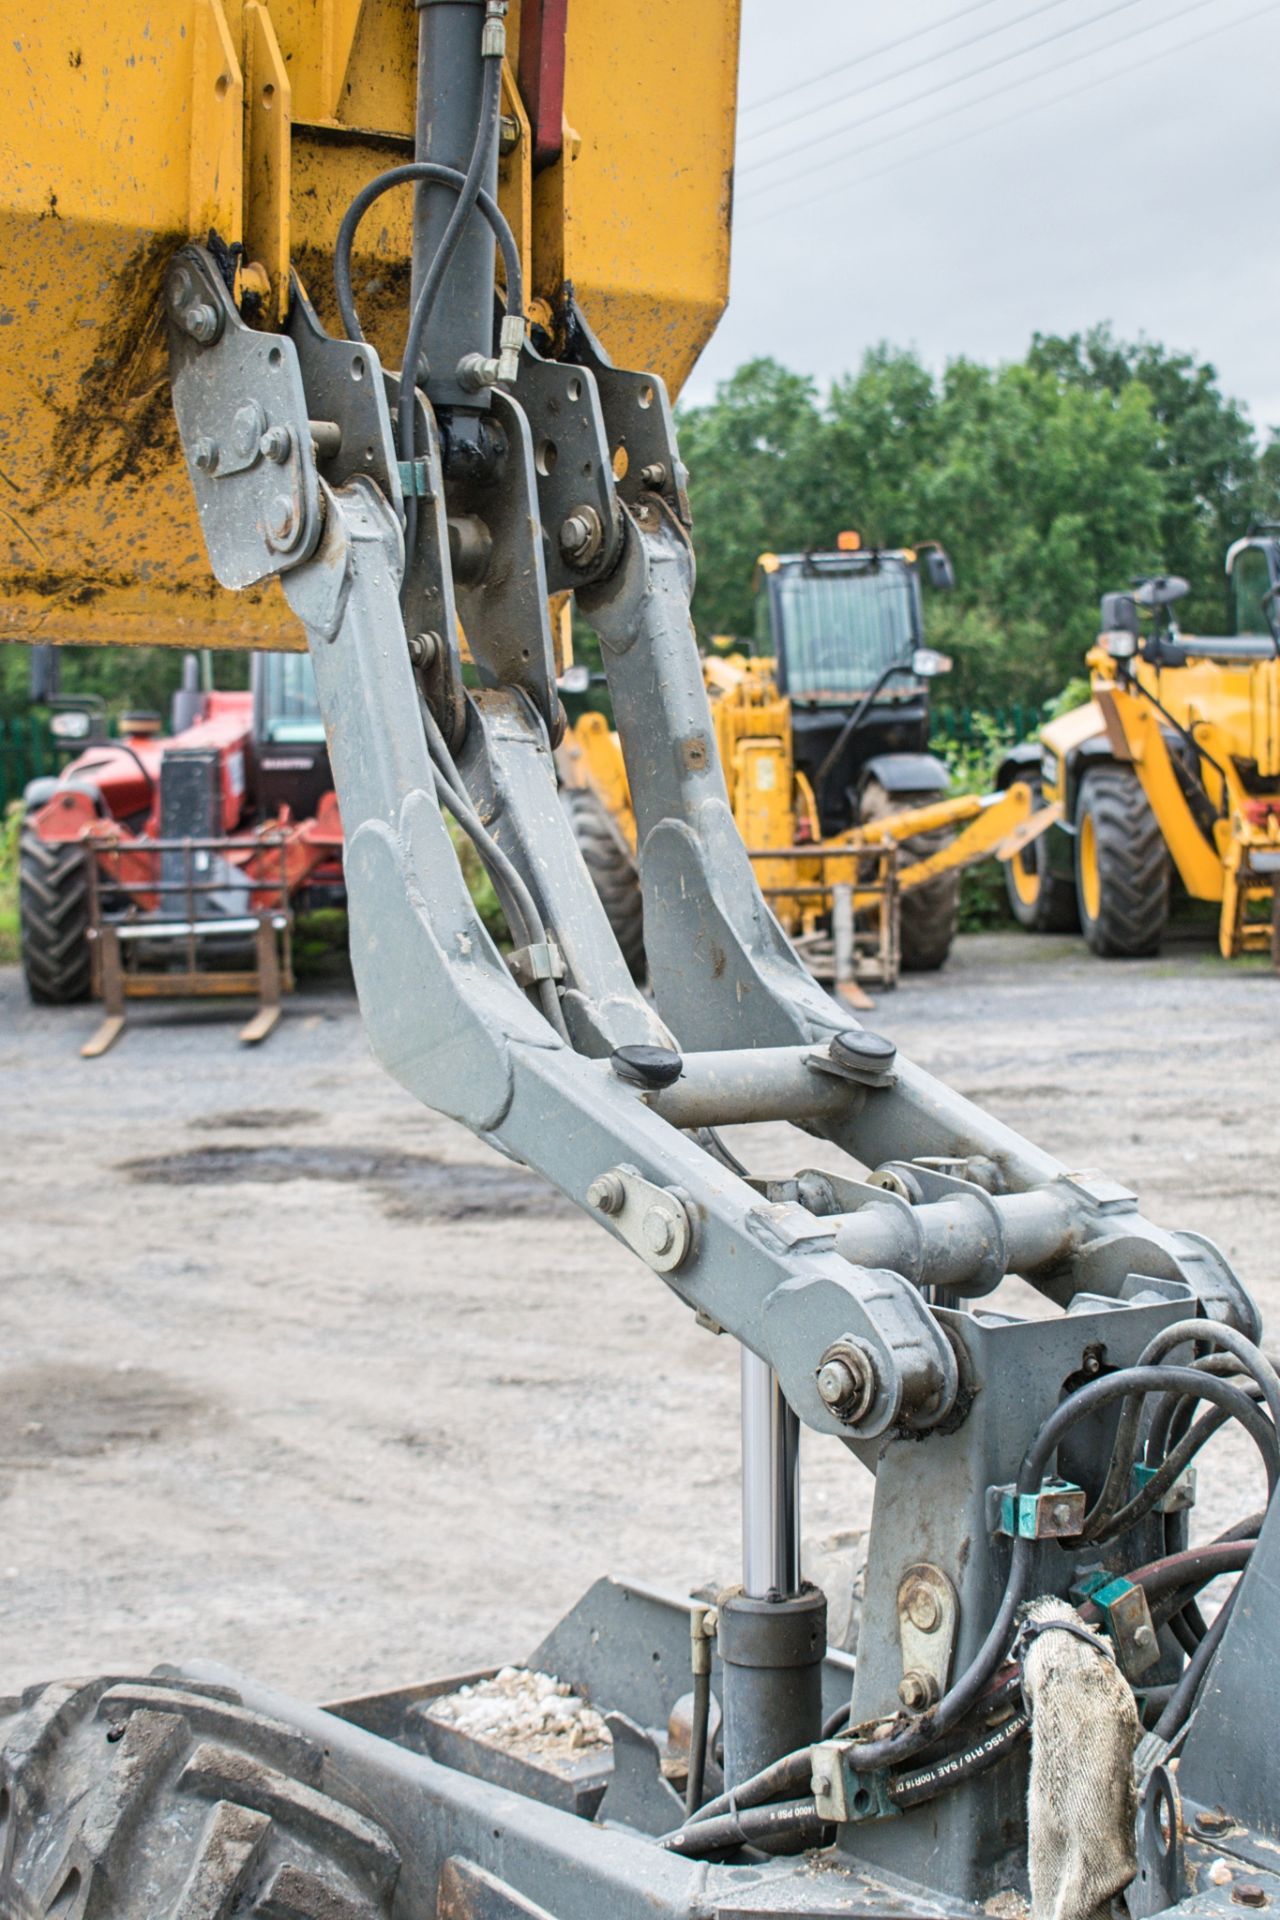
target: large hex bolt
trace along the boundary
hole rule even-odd
[[[606,1172],[591,1182],[587,1192],[587,1203],[595,1210],[609,1216],[615,1215],[621,1211],[625,1203],[626,1191],[623,1181],[616,1172]]]
[[[236,410],[231,427],[231,439],[235,453],[242,459],[249,459],[260,451],[259,444],[266,429],[266,420],[261,407],[256,401],[247,401]]]
[[[898,1688],[899,1697],[903,1705],[909,1712],[922,1713],[937,1702],[940,1695],[935,1677],[920,1670],[910,1670],[904,1674]]]
[[[201,345],[211,344],[218,336],[221,330],[221,316],[216,308],[205,302],[195,302],[183,309],[177,317],[184,331]]]
[[[267,509],[266,516],[267,543],[277,549],[287,546],[295,534],[296,520],[293,502],[282,493],[274,496]]]
[[[580,505],[562,521],[559,537],[560,551],[565,561],[576,567],[585,567],[597,556],[603,541],[603,527],[599,515],[591,505]]]
[[[816,1373],[818,1391],[823,1403],[846,1425],[857,1425],[870,1412],[880,1387],[874,1357],[865,1344],[850,1336],[832,1345],[823,1355]]]

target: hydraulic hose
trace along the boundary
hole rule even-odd
[[[352,201],[343,218],[335,244],[334,279],[337,304],[349,340],[363,341],[364,337],[354,300],[351,260],[356,231],[368,210],[380,196],[400,185],[416,181],[443,186],[461,195],[468,178],[461,171],[438,163],[413,161],[389,170],[368,183]],[[523,314],[523,279],[519,250],[510,226],[486,188],[478,188],[474,205],[491,227],[503,257],[506,286],[505,308],[509,315]]]
[[[662,1849],[688,1858],[705,1858],[711,1854],[728,1852],[749,1845],[776,1851],[781,1842],[791,1851],[820,1842],[828,1824],[819,1817],[813,1797],[769,1805],[760,1805],[687,1824],[662,1838]]]
[[[501,54],[485,55],[481,109],[471,158],[447,226],[424,277],[411,316],[403,357],[398,405],[397,437],[400,460],[411,463],[415,452],[415,406],[418,372],[424,338],[434,304],[467,224],[475,210],[498,124],[502,69]],[[417,500],[412,494],[406,498],[406,550],[412,552],[416,538]]]
[[[547,943],[545,924],[526,883],[512,861],[485,828],[474,809],[429,703],[423,697],[419,702],[439,800],[450,811],[475,848],[498,893],[508,923],[526,946]],[[539,980],[536,994],[542,1011],[562,1040],[571,1041],[553,980]]]
[[[1151,1739],[1171,1743],[1189,1716],[1212,1659],[1222,1641],[1234,1608],[1236,1596],[1234,1591],[1225,1602],[1188,1663],[1152,1731]]]

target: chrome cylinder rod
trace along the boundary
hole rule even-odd
[[[799,1420],[783,1397],[775,1372],[745,1346],[741,1349],[743,1588],[748,1598],[781,1599],[798,1593],[800,1585],[799,1523]]]

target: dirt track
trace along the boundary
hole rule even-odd
[[[31,1010],[14,970],[0,972],[0,1693],[61,1671],[130,1667],[200,1651],[321,1697],[523,1654],[599,1572],[612,1568],[678,1586],[735,1572],[737,1532],[735,1349],[707,1334],[642,1268],[541,1186],[410,1101],[368,1058],[353,1000],[338,992],[300,998],[265,1049],[241,1051],[227,1021],[145,1011],[111,1056],[91,1065],[76,1054],[95,1016]],[[1280,1316],[1280,1199],[1269,1177],[1280,1141],[1280,985],[1262,970],[1222,967],[1197,938],[1155,963],[1104,967],[1076,942],[1001,935],[966,938],[944,976],[908,982],[867,1018],[913,1055],[1075,1166],[1100,1166],[1137,1187],[1150,1214],[1220,1241],[1273,1318]],[[815,1536],[866,1520],[871,1485],[836,1444],[806,1442],[806,1532]],[[1258,1504],[1246,1450],[1227,1454],[1211,1510],[1228,1518]],[[736,1144],[762,1172],[788,1164],[784,1130],[749,1129]]]

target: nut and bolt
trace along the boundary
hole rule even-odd
[[[594,558],[602,543],[603,531],[600,519],[594,508],[584,505],[575,509],[562,523],[559,536],[561,554],[569,564],[586,565]]]
[[[271,501],[266,514],[266,524],[268,539],[273,542],[286,542],[294,531],[295,523],[293,502],[285,494],[277,494]]]
[[[231,430],[231,441],[235,452],[240,458],[248,459],[257,452],[266,426],[265,416],[257,402],[250,401],[238,408],[233,418]]]
[[[217,442],[205,435],[197,440],[193,449],[194,464],[203,472],[213,472],[218,463],[220,451]]]
[[[283,464],[288,460],[293,444],[292,430],[286,426],[274,426],[262,433],[258,442],[258,449],[263,457],[277,464]]]
[[[183,330],[201,345],[210,344],[216,339],[220,330],[220,318],[216,308],[205,302],[195,302],[183,309],[178,317]]]
[[[925,1581],[917,1580],[911,1584],[904,1598],[905,1611],[912,1624],[921,1632],[932,1633],[938,1630],[942,1620],[942,1608],[937,1594]]]
[[[1262,1908],[1268,1904],[1268,1897],[1262,1885],[1255,1880],[1241,1880],[1234,1885],[1231,1896],[1233,1903],[1249,1908]]]
[[[423,669],[431,667],[438,658],[440,649],[440,637],[433,630],[413,635],[408,641],[408,649],[411,661],[415,667]]]
[[[1195,1815],[1193,1823],[1195,1829],[1198,1833],[1206,1835],[1218,1835],[1228,1830],[1232,1824],[1230,1816],[1220,1809],[1203,1810]]]
[[[597,1177],[590,1185],[587,1192],[587,1203],[594,1209],[607,1215],[615,1215],[621,1211],[625,1203],[625,1186],[620,1176],[611,1172]]]
[[[903,1706],[912,1712],[923,1712],[936,1703],[939,1696],[937,1683],[933,1676],[919,1670],[912,1670],[905,1673],[898,1687],[898,1694]]]
[[[879,1383],[871,1352],[860,1342],[847,1338],[836,1343],[823,1355],[815,1376],[819,1395],[825,1405],[845,1423],[855,1425],[865,1417],[874,1403]]]
[[[659,461],[642,467],[640,477],[642,485],[650,491],[659,491],[666,485],[668,476],[666,466]]]
[[[663,1255],[670,1251],[674,1243],[676,1234],[676,1223],[669,1209],[655,1203],[646,1212],[643,1223],[643,1232],[646,1243],[654,1254]]]
[[[825,1362],[818,1372],[817,1379],[819,1393],[825,1404],[835,1408],[854,1393],[856,1385],[852,1371],[843,1359]]]

